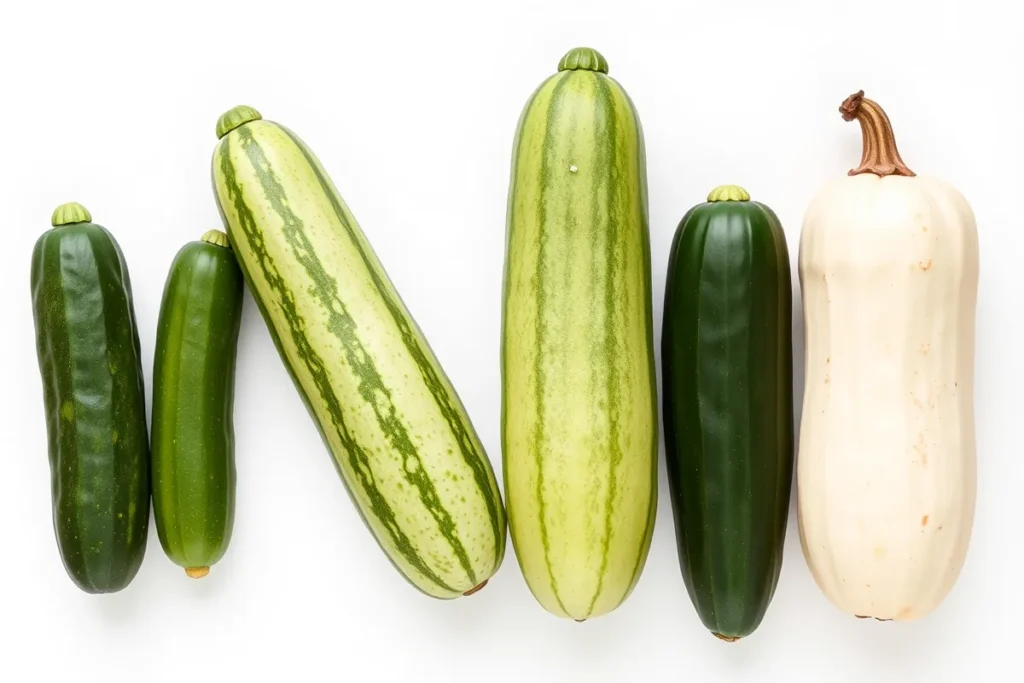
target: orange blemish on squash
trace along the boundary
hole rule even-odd
[[[899,620],[906,619],[910,617],[913,611],[911,607],[907,606],[902,608],[897,614],[895,618]]]
[[[923,433],[919,433],[913,448],[919,455],[922,466],[927,466],[928,459],[927,454],[927,449]],[[915,398],[915,403],[920,407],[920,401]]]
[[[927,355],[930,350],[930,344],[924,343],[920,345],[919,351],[921,355]]]
[[[929,259],[926,261],[919,262],[919,266],[922,271],[929,271],[933,264],[932,259]]]
[[[921,520],[921,526],[923,527],[927,525],[928,523],[929,517],[928,515],[924,515]]]

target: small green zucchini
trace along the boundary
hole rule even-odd
[[[154,370],[153,421],[153,492],[156,527],[164,552],[192,578],[203,578],[226,551],[233,529],[236,474],[234,456],[233,399],[237,346],[241,317],[244,282],[225,233],[213,230],[181,248],[172,263],[165,286],[158,324]]]
[[[42,381],[47,428],[54,527],[58,548],[67,573],[79,588],[90,594],[114,593],[128,586],[139,570],[146,550],[150,499],[148,435],[138,333],[127,263],[112,233],[92,222],[89,212],[81,204],[69,203],[55,209],[51,228],[37,239],[33,252],[30,279],[38,363]]]

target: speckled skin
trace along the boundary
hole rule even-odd
[[[490,461],[461,400],[354,217],[311,149],[283,125],[260,119],[253,109],[243,106],[226,113],[217,129],[222,135],[212,157],[213,186],[226,230],[248,287],[300,395],[310,413],[361,516],[391,562],[414,587],[435,598],[450,599],[475,592],[497,571],[503,560],[507,532],[504,507]]]
[[[75,584],[88,593],[110,593],[124,589],[134,578],[144,558],[149,516],[149,452],[140,350],[127,265],[114,237],[102,227],[87,221],[56,227],[41,236],[34,247],[31,271],[31,287],[39,366],[42,379],[52,480],[52,501],[56,539],[65,568]]]
[[[236,355],[242,308],[243,278],[224,236],[223,246],[200,240],[187,243],[175,256],[166,282],[158,325],[154,363],[153,425],[152,430],[154,515],[161,545],[170,559],[198,577],[222,558],[230,542],[234,518],[235,482],[233,407]]]

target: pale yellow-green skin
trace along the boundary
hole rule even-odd
[[[632,591],[647,558],[656,504],[657,415],[652,343],[649,252],[642,134],[633,107],[617,83],[603,74],[581,70],[561,72],[545,82],[526,106],[516,140],[510,193],[503,332],[503,457],[510,530],[519,562],[532,593],[544,608],[557,615],[582,620],[605,614],[620,605]],[[614,144],[599,142],[598,127],[611,111],[617,124]],[[566,115],[548,123],[552,105]]]
[[[265,318],[355,500],[373,534],[401,573],[423,592],[442,599],[458,596],[487,580],[500,565],[504,550],[505,522],[498,486],[481,444],[460,402],[351,214],[332,187],[326,193],[301,150],[279,125],[260,120],[245,124],[266,157],[287,198],[287,207],[298,217],[315,253],[332,279],[330,306],[336,314],[344,308],[354,321],[356,337],[363,347],[359,359],[372,358],[382,386],[368,387],[383,414],[393,410],[418,451],[415,457],[403,456],[386,437],[370,404],[359,392],[365,381],[349,362],[344,345],[329,328],[330,312],[313,292],[314,282],[297,259],[305,253],[290,246],[284,238],[284,220],[270,203],[235,129],[219,142],[213,158],[214,183],[233,248],[246,274],[247,283],[263,306]],[[269,285],[242,227],[235,201],[229,197],[220,161],[225,144],[246,206],[253,212],[274,271],[286,281],[304,325],[303,333],[329,373],[331,390],[338,400],[348,432],[369,456],[369,471],[374,484],[393,509],[398,527],[407,535],[416,553],[452,590],[441,588],[404,557],[378,516],[372,512],[370,500],[353,467],[327,405],[297,349],[286,318],[281,295]],[[382,277],[388,297],[398,305],[464,424],[473,450],[486,465],[486,487],[479,487],[455,437],[402,338],[401,330],[370,277],[373,269]],[[441,506],[450,513],[477,578],[471,580],[406,474],[423,469],[437,491]],[[333,193],[342,208],[344,221],[356,228],[357,242],[349,238],[330,201]],[[500,514],[500,538],[495,537],[488,511],[487,496]],[[372,261],[369,269],[357,249],[357,243]],[[284,467],[289,454],[281,454]],[[390,400],[381,388],[391,391]]]

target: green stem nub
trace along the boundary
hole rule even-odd
[[[218,120],[216,131],[218,139],[222,138],[228,133],[244,124],[262,119],[261,114],[254,108],[244,105],[239,105],[224,113]]]
[[[559,72],[567,70],[585,70],[608,74],[608,64],[605,58],[597,51],[591,48],[579,47],[573,49],[566,53],[559,63],[558,68]]]
[[[230,249],[230,243],[228,237],[223,231],[213,229],[208,231],[201,236],[201,241],[207,243],[217,246]]]
[[[88,223],[92,221],[92,217],[89,211],[82,205],[76,202],[71,202],[60,205],[56,208],[52,215],[51,222],[53,227],[59,227],[65,225],[80,223]]]
[[[707,198],[707,202],[732,201],[737,201],[744,202],[749,201],[750,197],[746,190],[739,186],[735,185],[723,185],[716,188],[710,192]]]

